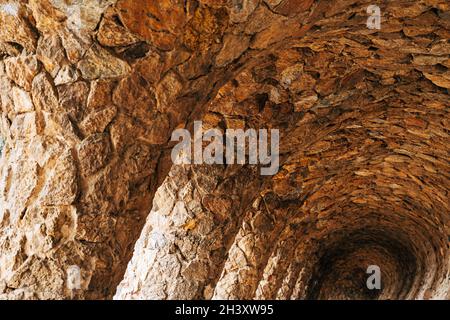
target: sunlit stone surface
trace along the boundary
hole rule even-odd
[[[381,5],[381,30],[367,28],[369,1],[259,0],[227,1],[223,0],[59,1],[54,0],[0,1],[0,93],[2,149],[0,167],[0,299],[10,299],[332,299],[449,299],[450,180],[449,149],[450,28],[448,0],[388,1]],[[202,120],[207,128],[280,129],[280,171],[274,176],[261,176],[258,165],[172,165],[170,136],[175,128],[191,128],[194,120]],[[368,265],[380,266],[382,289],[370,291],[366,285]]]

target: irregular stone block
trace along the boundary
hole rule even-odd
[[[35,56],[34,55],[30,56],[21,56],[13,58],[5,59],[4,63],[5,63],[6,70],[8,77],[12,80],[19,86],[23,88],[27,91],[31,91],[31,85],[34,78],[39,72],[39,64]]]
[[[66,150],[56,161],[55,166],[48,178],[41,192],[40,201],[45,205],[52,206],[67,205],[71,205],[74,201],[77,195],[78,186],[77,179],[77,172],[74,160],[70,150]]]
[[[97,45],[93,45],[88,51],[81,61],[78,64],[78,68],[81,72],[84,78],[88,80],[92,80],[110,78],[114,78],[123,77],[129,74],[131,70],[129,65],[125,62],[115,57],[110,54],[104,49]]]
[[[32,84],[32,98],[35,106],[37,110],[46,111],[52,113],[57,111],[59,107],[57,93],[52,83],[52,79],[45,73],[41,73],[35,77]]]
[[[34,111],[34,106],[31,98],[29,93],[28,92],[17,87],[14,87],[12,92],[12,96],[14,104],[14,109],[16,113],[22,113]]]
[[[83,175],[85,176],[90,175],[96,172],[106,165],[109,159],[111,149],[109,137],[107,134],[96,134],[90,136],[84,140],[78,148],[78,155],[80,162],[80,167]]]

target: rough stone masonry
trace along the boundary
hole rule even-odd
[[[445,0],[385,0],[380,5],[381,30],[366,27],[368,0],[70,0],[0,0],[0,135],[5,142],[0,161],[0,299],[306,299],[449,299],[450,173],[450,103],[450,3]],[[195,120],[212,129],[280,129],[280,170],[275,176],[261,176],[257,165],[172,165],[170,133],[179,128],[192,129]],[[367,291],[365,268],[372,264],[381,266],[383,290]],[[68,270],[79,270],[78,286],[68,280]]]

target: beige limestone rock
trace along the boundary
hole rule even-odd
[[[29,93],[26,91],[17,87],[13,87],[12,93],[11,93],[14,105],[14,111],[17,113],[22,113],[34,111],[34,106],[31,98]]]
[[[126,62],[116,58],[110,54],[104,49],[97,45],[93,45],[86,53],[86,54],[78,64],[77,66],[80,70],[84,78],[88,80],[104,79],[109,78],[115,78],[122,77],[128,74],[131,70],[129,66]]]
[[[381,31],[366,28],[368,1],[259,0],[139,1],[66,1],[52,0],[0,1],[0,132],[3,145],[0,163],[0,299],[153,299],[419,299],[448,298],[449,225],[448,106],[449,30],[447,1],[404,1],[379,4],[383,14]],[[274,177],[260,177],[258,166],[216,165],[176,166],[172,164],[170,135],[175,128],[191,128],[194,120],[203,120],[205,128],[280,129],[280,169]],[[368,263],[381,265],[384,289],[377,295],[362,288]],[[68,287],[68,270],[73,267],[80,271],[80,288]]]
[[[5,59],[5,64],[7,76],[18,85],[28,91],[30,91],[32,82],[34,78],[39,72],[40,68],[38,61],[34,55],[28,56],[21,56],[13,58]]]

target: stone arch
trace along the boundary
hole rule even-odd
[[[382,36],[365,28],[367,0],[335,3],[328,1],[164,1],[106,1],[104,6],[86,0],[80,8],[49,0],[16,4],[0,14],[8,27],[0,33],[0,67],[3,128],[8,137],[3,158],[1,178],[1,290],[6,298],[71,298],[65,282],[65,268],[74,264],[81,267],[82,287],[74,298],[110,298],[115,292],[143,227],[135,252],[151,247],[152,217],[165,210],[166,214],[203,213],[204,223],[181,219],[174,230],[214,240],[220,230],[220,245],[212,256],[216,267],[187,258],[174,279],[169,272],[149,292],[140,289],[167,264],[177,265],[173,257],[190,247],[175,236],[158,253],[169,251],[169,259],[153,259],[160,267],[142,269],[140,260],[149,258],[135,253],[121,287],[122,297],[205,297],[303,297],[307,290],[297,274],[315,266],[302,266],[302,260],[290,265],[278,256],[297,252],[324,254],[311,243],[312,251],[297,247],[300,237],[286,231],[292,223],[302,230],[315,230],[319,212],[330,205],[321,195],[320,188],[332,193],[320,178],[326,167],[313,167],[315,155],[324,153],[335,141],[346,140],[346,130],[358,131],[372,142],[371,147],[377,156],[386,155],[389,170],[398,170],[406,151],[416,171],[397,188],[408,196],[407,182],[413,181],[423,192],[422,204],[405,202],[432,215],[436,221],[422,225],[434,238],[426,249],[409,246],[425,269],[425,252],[434,252],[436,280],[428,288],[439,296],[438,283],[448,268],[448,245],[443,241],[448,217],[448,176],[437,177],[435,171],[445,170],[445,126],[448,122],[448,85],[442,71],[448,67],[444,20],[441,16],[447,4],[434,1],[406,2],[407,10],[399,5],[388,5],[383,9],[393,22]],[[219,117],[225,127],[244,124],[248,127],[282,126],[282,172],[272,179],[260,179],[253,168],[174,168],[170,161],[170,131],[180,126],[190,127],[192,121],[201,117],[214,126]],[[391,124],[380,115],[392,117],[395,129],[392,136],[408,141],[419,135],[433,136],[436,153],[421,153],[412,147],[399,155],[394,145],[376,133]],[[277,245],[258,255],[251,251],[253,263],[236,270],[232,267],[239,255],[239,239],[249,236],[260,242],[282,238],[293,246]],[[416,19],[435,26],[432,39],[422,36],[415,23]],[[227,113],[227,98],[239,99],[244,96],[235,117]],[[194,243],[201,257],[212,255],[210,248]],[[343,170],[352,182],[351,165],[340,164],[333,170]],[[351,213],[362,200],[352,194],[356,202],[343,201]],[[171,207],[156,195],[157,188],[161,198],[170,193],[175,204]],[[362,183],[372,172],[363,168],[356,175]],[[262,236],[267,220],[275,223],[267,238]],[[299,217],[294,214],[296,206],[311,214]],[[359,128],[365,118],[374,120],[365,130]],[[424,115],[417,106],[425,104],[432,115]],[[187,190],[178,189],[175,179],[186,182]],[[411,116],[406,118],[394,112],[402,107]],[[263,117],[251,112],[255,105],[263,109]],[[226,279],[238,279],[242,270],[243,284]],[[272,213],[260,213],[261,203]],[[364,146],[363,139],[355,139],[355,145]],[[426,182],[417,182],[426,170]],[[286,272],[293,274],[284,280],[279,277]],[[435,205],[427,208],[430,199],[437,199]],[[225,91],[236,86],[231,97]],[[144,279],[136,280],[137,268]],[[153,200],[153,210],[144,227]],[[291,160],[300,156],[304,164]],[[403,54],[392,54],[392,47]],[[364,108],[351,107],[360,102]],[[231,211],[236,220],[226,216]],[[417,290],[419,298],[426,295]]]
[[[156,203],[117,293],[116,298],[191,299],[211,298],[226,299],[299,299],[312,298],[367,299],[444,298],[448,289],[448,249],[445,216],[449,206],[445,202],[445,183],[437,171],[421,161],[430,161],[443,165],[444,154],[439,151],[431,157],[410,150],[429,150],[427,139],[423,139],[413,127],[420,124],[445,130],[440,119],[448,117],[443,99],[434,109],[437,95],[444,99],[445,92],[417,76],[415,67],[404,71],[394,80],[375,86],[381,76],[366,57],[353,65],[361,47],[355,44],[347,48],[338,45],[342,39],[328,38],[316,47],[334,47],[336,52],[328,54],[308,46],[322,35],[305,36],[294,48],[279,51],[275,59],[244,71],[220,90],[204,118],[207,127],[226,126],[281,128],[281,171],[276,177],[263,179],[260,188],[253,190],[254,199],[239,206],[240,214],[231,213],[232,226],[223,221],[214,228],[214,217],[223,217],[225,208],[231,207],[233,196],[216,184],[209,188],[202,187],[177,166],[163,185],[180,185],[169,192],[162,187],[155,197],[161,201],[186,194],[185,188],[199,189],[197,210],[180,210],[173,200],[163,209]],[[366,268],[374,263],[382,265],[383,291],[370,291],[365,287]],[[216,249],[207,239],[217,239],[234,232],[232,242],[220,241],[219,248],[226,248],[218,260]],[[153,236],[160,231],[161,220],[169,240],[156,248],[152,246]],[[193,222],[185,225],[173,225],[183,214]],[[419,91],[423,98],[433,91],[432,100],[415,100]],[[203,178],[221,177],[220,172],[202,174]],[[339,88],[337,92],[322,86],[323,82]],[[314,79],[314,74],[325,75],[322,81]],[[248,195],[249,185],[241,187]],[[181,203],[192,204],[189,197]],[[195,166],[183,170],[198,170]],[[402,99],[396,99],[400,90]],[[233,201],[240,199],[238,192]],[[266,103],[259,109],[262,99]],[[388,68],[401,69],[399,65]]]

